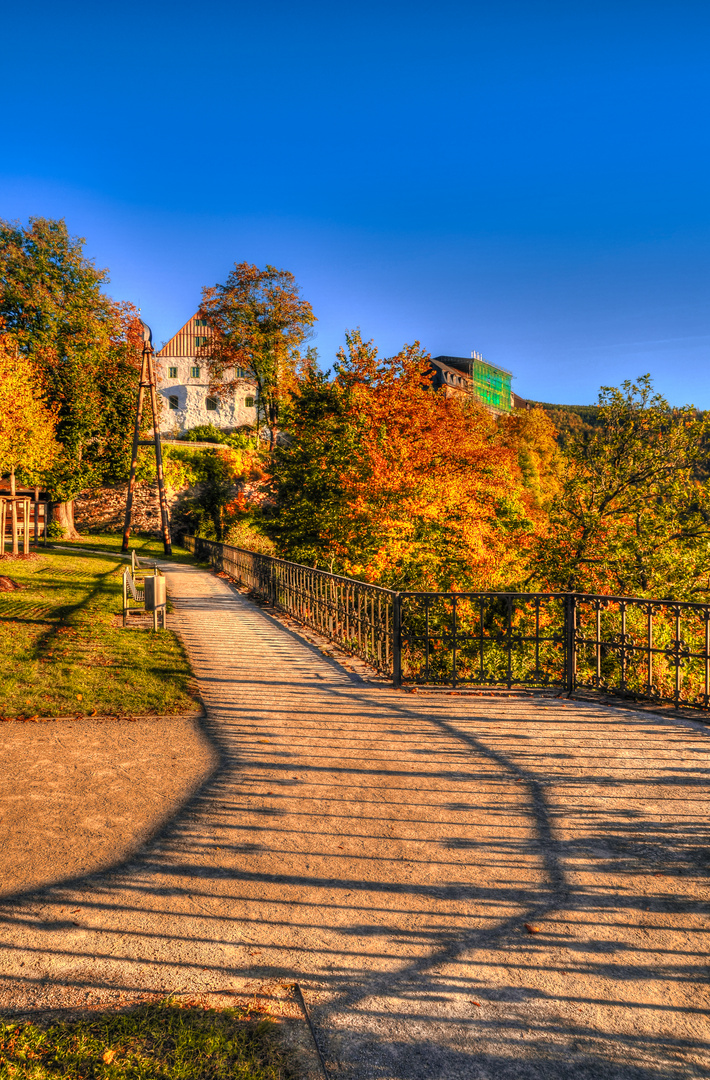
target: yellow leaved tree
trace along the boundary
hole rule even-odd
[[[14,336],[4,331],[4,326],[0,321],[0,476],[10,476],[10,505],[13,553],[18,553],[18,528],[16,494],[16,477],[27,483],[40,483],[47,469],[51,466],[60,448],[55,437],[56,416],[45,403],[41,384],[34,369],[26,357],[20,354]]]

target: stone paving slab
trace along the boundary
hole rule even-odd
[[[63,1008],[81,1002],[118,1004],[141,994],[166,992],[264,994],[295,981],[302,986],[332,1080],[644,1079],[710,1077],[708,958],[708,733],[696,723],[551,699],[501,699],[403,693],[360,681],[254,606],[221,579],[189,566],[165,565],[178,629],[186,643],[208,712],[203,731],[220,763],[171,815],[144,810],[143,832],[128,843],[120,823],[106,817],[104,842],[93,863],[88,838],[83,843],[81,876],[66,875],[49,856],[41,873],[0,904],[0,1008]],[[165,744],[199,775],[210,756],[175,729]],[[112,841],[116,864],[104,869]]]

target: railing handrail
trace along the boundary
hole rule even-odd
[[[653,597],[629,597],[585,592],[481,591],[398,591],[236,546],[192,536],[183,538],[184,546],[198,554],[203,549],[212,563],[270,603],[377,668],[397,686],[406,681],[429,685],[521,686],[554,688],[569,693],[579,688],[675,705],[692,705],[710,712],[710,604]]]
[[[619,595],[570,590],[562,591],[545,590],[541,591],[529,590],[450,590],[446,591],[426,590],[392,589],[367,581],[333,573],[318,567],[312,567],[246,548],[188,534],[182,538],[198,540],[205,545],[212,545],[226,550],[257,557],[261,560],[318,574],[341,582],[365,587],[392,596],[399,595],[402,599],[413,597],[455,598],[478,597],[499,597],[563,599],[567,597],[573,597],[578,600],[643,603],[680,606],[701,609],[709,606],[707,602],[679,600],[671,598]]]
[[[217,541],[196,537],[189,534],[186,538],[199,540],[201,544],[212,545],[231,551],[257,557],[262,560],[288,567],[303,570],[345,583],[357,585],[380,592],[389,596],[398,595],[397,591],[365,581],[341,575],[316,567],[310,567],[304,564],[296,563],[263,553]]]

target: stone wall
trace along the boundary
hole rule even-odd
[[[123,531],[127,489],[126,484],[115,487],[105,487],[78,497],[74,504],[74,519],[77,531],[98,532]],[[139,532],[150,532],[160,537],[161,529],[157,482],[142,481],[136,485],[132,511],[132,529]],[[272,503],[264,488],[264,482],[256,480],[237,483],[232,490],[231,499],[242,495],[247,503],[253,506],[263,507]],[[166,491],[173,534],[181,528],[181,507],[184,500],[194,498],[200,489],[193,486],[175,490],[168,487]]]
[[[105,487],[78,497],[74,504],[74,519],[78,531],[122,531],[124,522],[127,488],[126,484],[115,487]],[[157,483],[140,482],[135,487],[132,516],[132,529],[141,532],[152,532],[160,536],[161,526]],[[167,494],[172,519],[175,507],[186,492],[174,492],[168,489]]]

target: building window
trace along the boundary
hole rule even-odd
[[[169,367],[168,372],[168,378],[177,378],[178,374],[178,370],[176,366],[172,366],[174,367]]]
[[[196,319],[194,325],[197,327],[205,327],[208,325],[207,320],[203,319]]]
[[[169,403],[169,408],[172,410],[178,410],[178,395],[170,395],[168,399]]]
[[[195,347],[199,348],[206,345],[209,339],[206,337],[195,337]]]
[[[191,369],[191,377],[195,378],[199,378],[200,376],[200,367],[198,366],[192,366]]]
[[[245,398],[245,406],[248,408],[253,408],[255,404],[255,398],[250,396]]]
[[[208,397],[206,400],[206,409],[209,411],[217,411],[218,407],[218,403],[216,398],[212,397]]]

